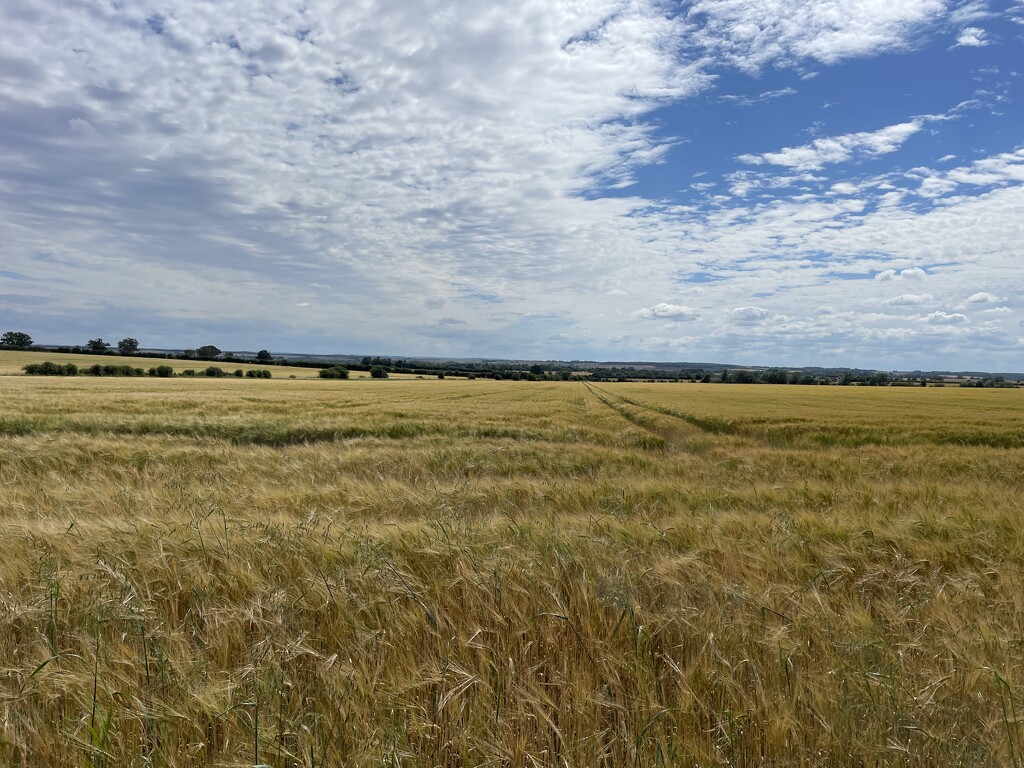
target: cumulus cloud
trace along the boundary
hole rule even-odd
[[[997,303],[1003,300],[988,292],[977,292],[967,297],[966,302],[970,304],[978,304]]]
[[[987,39],[985,30],[978,27],[970,26],[972,27],[965,27],[959,34],[955,46],[980,47],[990,44]]]
[[[741,324],[758,322],[770,316],[770,311],[761,307],[751,306],[746,306],[731,309],[727,313],[727,319],[732,322]]]
[[[879,271],[873,278],[878,281],[886,281],[908,279],[915,280],[920,279],[926,276],[926,272],[922,269],[918,267],[912,267],[901,270],[887,269]]]
[[[670,319],[676,322],[694,320],[700,317],[700,311],[691,307],[666,303],[659,303],[649,307],[643,308],[633,313],[633,316],[642,319]]]

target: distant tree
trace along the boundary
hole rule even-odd
[[[31,336],[25,332],[15,331],[9,331],[4,333],[0,339],[0,345],[17,349],[24,349],[30,347],[33,342]]]
[[[871,386],[887,386],[890,382],[890,375],[884,372],[876,372],[870,379],[868,383]]]
[[[261,349],[256,355],[256,359],[261,362],[269,362],[273,360],[271,353],[265,349]]]
[[[530,367],[529,372],[537,375],[542,375],[545,371],[544,367],[539,364],[535,364]]]
[[[724,383],[729,381],[729,373],[728,369],[722,369],[720,381]]]
[[[148,374],[151,376],[165,378],[169,378],[173,376],[173,370],[172,366],[163,365],[155,367],[149,369]]]
[[[236,369],[233,374],[235,377],[242,378],[244,377],[244,371],[241,369]]]
[[[438,371],[436,375],[438,379],[442,379],[441,380],[445,379],[445,373],[442,369],[442,371]]]
[[[139,351],[139,343],[137,339],[129,337],[126,337],[118,342],[117,345],[118,350],[121,355],[132,355]]]
[[[102,338],[97,338],[87,341],[86,348],[89,352],[98,353],[104,353],[109,349],[110,345],[102,340]]]
[[[779,368],[771,368],[764,376],[765,382],[771,384],[786,384],[788,379],[787,373]]]
[[[740,369],[735,372],[734,381],[741,384],[750,384],[755,383],[759,380],[754,372],[744,369]]]
[[[220,367],[214,366],[209,366],[204,370],[203,375],[210,377],[221,377],[225,376],[225,372]]]
[[[382,379],[388,378],[388,373],[384,366],[380,365],[375,365],[370,368],[370,372],[371,378]]]
[[[221,350],[217,347],[213,345],[205,345],[196,349],[195,352],[196,356],[200,358],[215,358],[221,355]]]

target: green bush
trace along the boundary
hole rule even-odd
[[[149,369],[148,374],[150,376],[165,378],[173,377],[173,369],[171,366],[161,365]]]
[[[380,379],[388,379],[388,372],[383,366],[379,365],[375,365],[370,368],[370,372],[371,378]]]
[[[74,376],[78,374],[78,367],[74,364],[61,365],[49,361],[41,363],[29,364],[23,366],[23,371],[28,375],[57,376]]]
[[[209,366],[203,371],[203,375],[207,377],[217,377],[217,378],[226,376],[224,370],[216,366]]]
[[[322,369],[319,372],[320,378],[331,379],[348,379],[350,374],[349,370],[342,366],[335,366],[330,368]]]
[[[94,364],[82,372],[88,375],[94,376],[121,377],[143,376],[147,373],[141,368],[137,368],[127,365],[112,365]]]
[[[240,378],[244,377],[244,371],[241,369],[236,369],[233,375]]]

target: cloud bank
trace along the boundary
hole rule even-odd
[[[879,364],[971,354],[1005,367],[1021,360],[1020,323],[1024,149],[969,146],[885,168],[865,163],[918,151],[951,121],[911,113],[810,139],[734,147],[713,172],[675,165],[677,148],[700,137],[683,121],[666,124],[672,108],[708,99],[746,114],[796,103],[815,72],[882,55],[908,56],[935,37],[945,56],[976,52],[947,50],[954,22],[961,46],[977,15],[938,0],[804,2],[701,0],[683,8],[651,1],[467,2],[360,0],[350,3],[239,0],[229,10],[190,0],[133,3],[25,1],[0,7],[0,240],[3,244],[0,308],[6,324],[58,342],[75,335],[133,335],[154,346],[187,345],[415,354],[633,357],[639,351],[763,362]],[[956,94],[1002,111],[1013,107],[997,74],[986,92]],[[686,194],[647,188],[651,168],[671,169]],[[751,96],[716,93],[726,77],[751,84]],[[882,290],[887,281],[915,281],[913,289]],[[751,78],[775,76],[784,81],[764,88]]]

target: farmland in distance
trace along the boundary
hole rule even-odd
[[[1015,765],[1024,757],[1024,585],[1024,390],[432,380],[52,379],[0,376],[0,766],[312,766]]]

